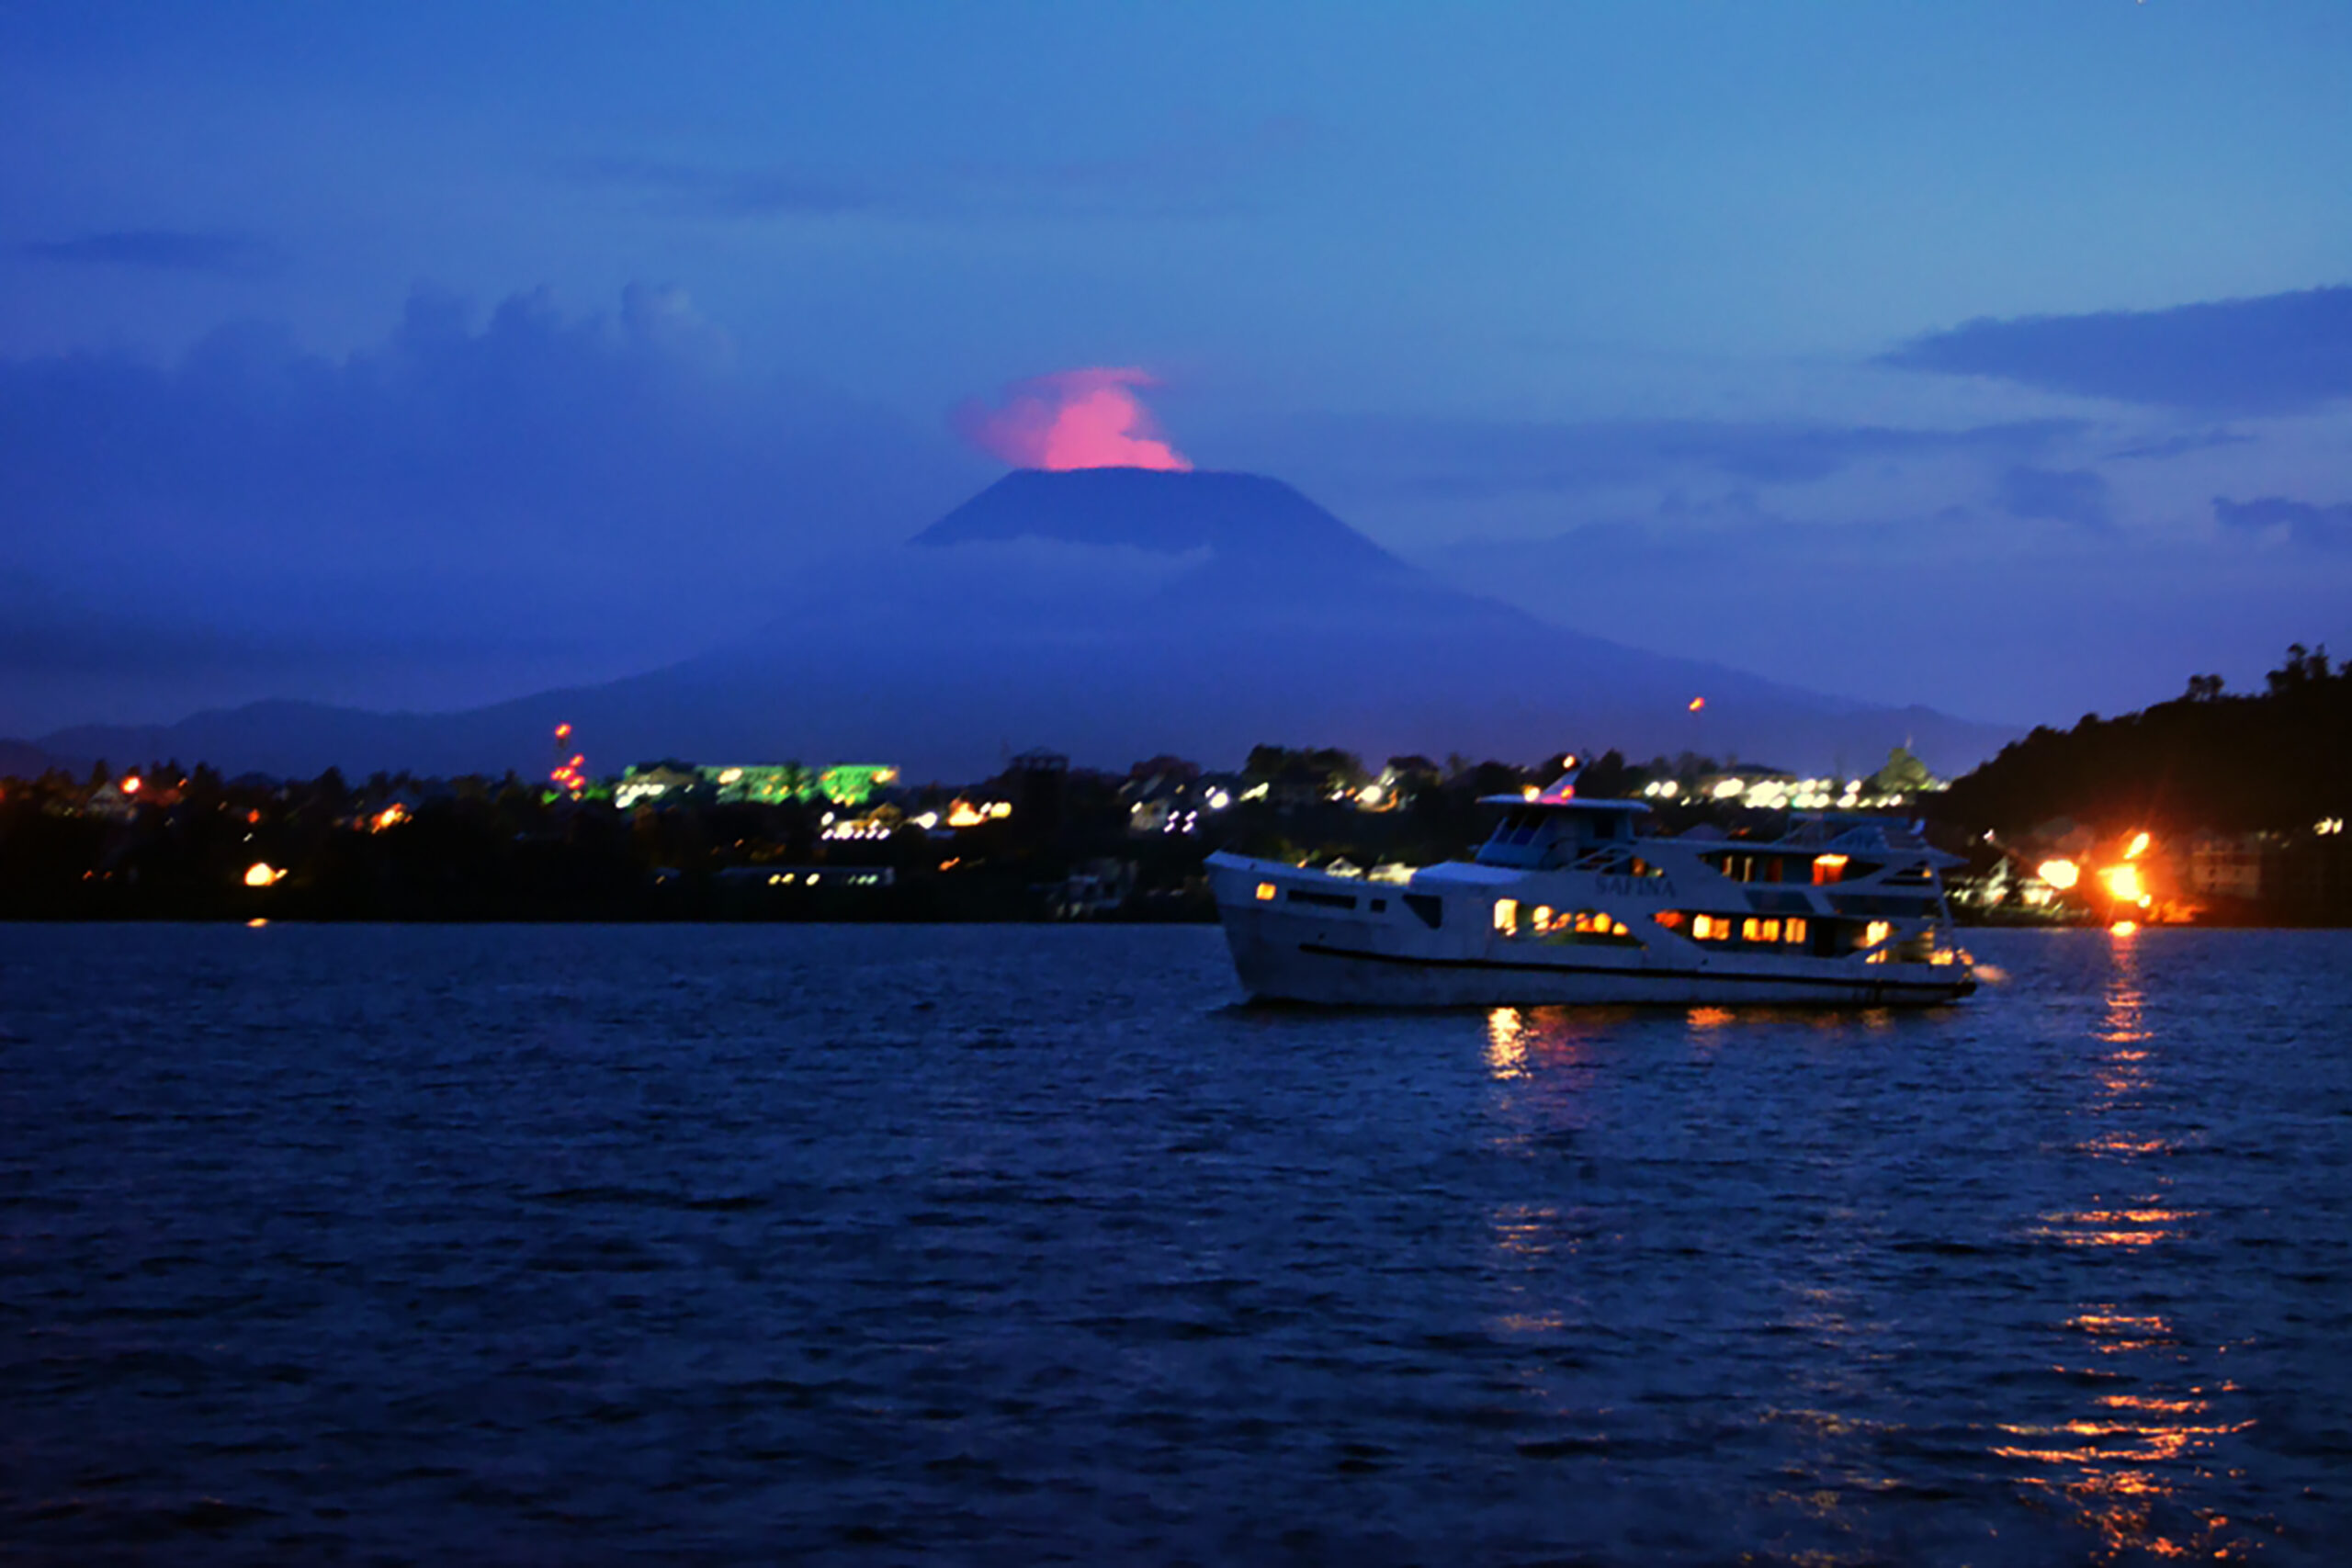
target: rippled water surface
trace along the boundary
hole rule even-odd
[[[1534,1010],[1350,1016],[1238,1008],[1219,938],[1208,929],[322,928],[0,928],[0,1560],[76,1561],[1575,1562],[2345,1562],[2352,1509],[2352,932],[1975,932],[2007,977],[1965,1006],[1923,1013]]]

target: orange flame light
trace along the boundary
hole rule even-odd
[[[2144,908],[2151,902],[2137,866],[2126,863],[2105,867],[2100,874],[2100,880],[2110,897],[2120,902],[2133,903]]]
[[[1694,713],[1702,711],[1707,704],[1703,696],[1698,696],[1692,698],[1688,705],[1688,710]]]
[[[2041,863],[2037,868],[2037,875],[2052,888],[2061,891],[2070,890],[2078,884],[2081,870],[2073,861],[2065,859],[2053,859]]]

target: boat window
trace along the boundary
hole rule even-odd
[[[1358,901],[1354,896],[1327,893],[1300,888],[1294,888],[1288,891],[1288,899],[1293,902],[1353,910]]]
[[[1407,908],[1428,927],[1433,930],[1440,928],[1442,918],[1442,899],[1434,895],[1407,893],[1403,897]]]
[[[1519,906],[1515,899],[1503,898],[1497,900],[1493,907],[1492,919],[1493,931],[1502,934],[1514,934],[1517,927]]]
[[[1625,946],[1639,946],[1639,941],[1625,923],[1607,911],[1581,910],[1557,913],[1544,931],[1547,942],[1565,944],[1600,943]]]

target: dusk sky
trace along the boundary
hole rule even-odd
[[[2060,724],[2175,695],[2195,671],[2256,685],[2290,641],[2352,643],[2352,6],[2086,0],[2068,6],[8,6],[0,29],[0,736],[277,695],[446,708],[644,669],[760,625],[812,579],[912,535],[1007,469],[1080,451],[1279,476],[1405,558],[1577,629],[1838,693],[2003,722]]]

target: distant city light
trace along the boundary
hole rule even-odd
[[[2080,874],[2080,869],[2072,860],[2053,859],[2041,863],[2037,868],[2037,875],[2051,887],[2064,892],[2076,886]]]
[[[2119,901],[2145,905],[2149,900],[2137,867],[2127,863],[2106,867],[2100,874],[2100,878],[2109,896]]]
[[[282,879],[286,874],[285,871],[274,868],[266,862],[256,862],[247,868],[242,880],[247,887],[266,887]]]
[[[1706,705],[1706,700],[1702,695],[1691,698],[1688,705],[1688,711],[1695,713],[1703,710]]]
[[[136,795],[142,786],[142,780],[135,774],[127,776],[121,781],[120,789],[124,795]]]
[[[2136,833],[2124,851],[2124,855],[2127,860],[2136,859],[2147,851],[2151,843],[2150,835],[2143,830]]]

